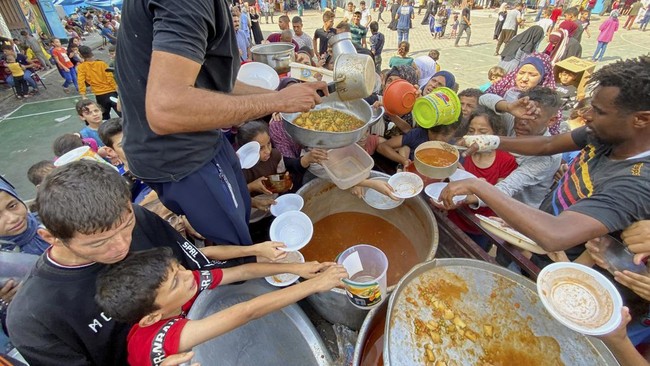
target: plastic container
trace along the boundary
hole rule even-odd
[[[304,200],[300,195],[296,194],[285,194],[275,199],[275,204],[271,205],[270,210],[271,214],[277,217],[286,212],[296,211],[300,211],[304,204]]]
[[[88,146],[81,146],[66,153],[58,158],[54,163],[55,167],[60,167],[72,162],[82,160],[89,160],[94,161],[105,164],[115,169],[118,169],[112,165],[105,160],[95,152]]]
[[[313,225],[311,219],[305,214],[299,211],[289,211],[291,212],[286,212],[277,217],[271,224],[269,234],[271,240],[281,242],[286,245],[285,251],[295,251],[299,250],[309,243],[313,234]]]
[[[621,310],[623,305],[621,296],[611,282],[601,274],[594,270],[581,264],[566,262],[558,262],[547,266],[540,272],[537,281],[537,290],[544,306],[554,318],[567,327],[582,334],[594,336],[608,334],[618,327],[622,319]]]
[[[260,158],[260,151],[261,147],[258,141],[252,141],[241,146],[236,152],[242,169],[249,169],[256,165]]]
[[[337,263],[343,265],[348,273],[349,278],[343,280],[348,300],[356,307],[364,310],[368,310],[379,305],[388,297],[386,273],[388,268],[388,261],[386,255],[380,250],[373,246],[365,244],[359,244],[349,248],[341,253],[337,258]]]
[[[276,90],[279,84],[280,79],[276,71],[268,65],[260,62],[249,62],[242,65],[241,66],[236,79],[249,85],[255,86],[269,90]]]
[[[461,108],[460,99],[454,91],[445,87],[435,89],[429,94],[416,100],[412,112],[413,118],[422,128],[429,128],[438,125],[447,125],[458,121],[461,114]]]
[[[441,203],[440,199],[440,195],[443,190],[449,183],[440,182],[438,183],[434,183],[430,184],[425,187],[425,194],[435,201]],[[456,205],[466,199],[468,197],[465,195],[453,196],[453,201]]]
[[[352,187],[369,177],[371,169],[374,165],[374,161],[364,149],[355,143],[343,148],[328,150],[328,159],[322,163],[324,169],[334,184],[340,189],[345,190]]]
[[[621,272],[625,270],[639,274],[647,275],[648,271],[646,265],[640,264],[638,265],[633,262],[634,254],[628,250],[624,244],[609,235],[602,236],[598,244],[599,251],[604,261],[606,262],[608,271],[613,274],[617,271]]]
[[[417,174],[408,172],[400,172],[391,176],[388,181],[389,185],[394,188],[394,196],[401,198],[409,198],[417,196],[421,192],[424,187],[423,181]]]
[[[13,279],[14,281],[18,282],[29,273],[39,257],[38,255],[15,252],[0,252],[0,287],[4,286],[6,282]]]
[[[292,284],[299,279],[300,276],[292,273],[282,273],[284,274],[279,274],[265,277],[265,280],[270,284],[277,287],[284,287]],[[272,262],[274,263],[305,263],[304,256],[298,251],[288,252],[285,258]]]
[[[365,188],[363,199],[368,205],[376,209],[387,210],[395,208],[401,205],[404,201],[404,199],[395,200],[371,188]],[[377,180],[386,182],[390,179],[387,177],[375,177],[370,180]]]
[[[388,85],[385,90],[383,96],[382,101],[387,114],[400,116],[411,112],[415,103],[416,99],[417,88],[406,80],[397,80]]]

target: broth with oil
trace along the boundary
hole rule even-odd
[[[450,166],[455,163],[458,159],[456,155],[448,151],[438,148],[427,148],[415,152],[416,158],[425,164],[436,167],[446,167]]]

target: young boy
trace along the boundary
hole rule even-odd
[[[43,181],[52,171],[55,167],[51,160],[43,160],[34,164],[29,168],[27,172],[28,180],[37,188]]]
[[[173,256],[170,249],[159,248],[128,255],[126,259],[109,267],[98,276],[97,284],[96,301],[105,312],[118,321],[134,324],[127,337],[128,362],[132,365],[156,365],[169,355],[189,351],[195,346],[226,333],[249,322],[294,303],[312,294],[327,291],[340,284],[341,279],[348,277],[344,267],[331,263],[252,263],[230,268],[195,271],[186,270]],[[278,274],[292,272],[309,280],[280,290],[270,292],[248,301],[243,302],[199,320],[188,320],[185,316],[201,291],[214,288],[218,285]]]
[[[381,73],[382,59],[381,55],[382,53],[385,41],[385,37],[378,29],[378,22],[372,21],[369,25],[370,30],[372,34],[370,38],[371,51],[374,57],[375,69],[376,73],[379,74]]]
[[[16,91],[16,97],[19,99],[27,98],[30,97],[28,90],[29,87],[25,78],[24,66],[20,65],[16,60],[16,57],[13,55],[5,55],[6,65],[14,79],[14,84]]]
[[[116,108],[116,104],[111,101],[110,97],[117,98],[117,86],[112,73],[105,71],[109,66],[103,61],[99,60],[95,60],[94,55],[91,48],[86,46],[80,46],[79,51],[84,61],[77,66],[79,89],[82,98],[86,100],[86,83],[91,87],[96,99],[97,103],[103,110],[102,118],[106,120],[110,119],[110,111],[112,107],[119,116],[120,114]]]
[[[64,85],[63,83],[64,93],[70,93],[69,87],[72,83],[77,91],[79,90],[76,70],[67,53],[66,48],[62,47],[61,42],[57,37],[52,40],[53,49],[52,50],[52,54],[61,73],[65,80]]]
[[[328,44],[329,38],[336,34],[336,29],[333,27],[334,23],[334,14],[330,11],[325,11],[322,16],[323,26],[315,30],[313,41],[313,49],[317,57],[322,57],[327,54]]]
[[[498,66],[494,66],[488,70],[488,82],[484,84],[483,84],[478,88],[483,92],[484,92],[492,85],[502,79],[506,72],[505,71],[502,67]]]
[[[76,110],[80,118],[86,125],[79,133],[83,139],[90,138],[94,140],[100,148],[105,146],[101,140],[97,131],[103,120],[102,118],[103,114],[101,107],[96,103],[87,99],[81,99],[76,105]]]

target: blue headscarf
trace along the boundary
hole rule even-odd
[[[453,88],[456,82],[455,81],[455,76],[451,73],[447,71],[442,70],[437,72],[431,77],[442,76],[445,78],[445,87],[449,88]]]
[[[25,253],[41,255],[50,245],[37,234],[37,229],[42,226],[37,214],[29,212],[27,214],[27,228],[20,234],[12,236],[0,236],[0,244],[3,250],[15,250],[16,246],[19,247],[20,251]],[[0,191],[5,192],[18,200],[24,205],[24,203],[18,196],[13,186],[8,183],[4,179],[0,179]]]
[[[544,62],[540,59],[536,57],[527,57],[527,58],[523,60],[523,61],[519,67],[519,69],[523,66],[527,64],[529,64],[535,67],[540,74],[540,84],[537,85],[541,85],[541,81],[544,80],[545,72],[545,67]]]

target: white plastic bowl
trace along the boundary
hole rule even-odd
[[[537,281],[537,290],[543,304],[553,317],[568,328],[583,334],[593,336],[602,335],[610,333],[620,325],[622,319],[621,310],[623,305],[621,296],[611,282],[605,277],[593,269],[580,264],[568,262],[558,262],[547,266],[539,274]],[[590,326],[579,323],[584,322],[609,314],[609,319],[599,326]],[[599,307],[598,302],[604,297],[611,297],[611,311],[607,311],[607,306]]]
[[[389,185],[393,187],[394,191],[394,195],[399,198],[409,198],[413,197],[417,195],[422,191],[424,184],[421,178],[416,174],[408,172],[401,172],[393,175],[388,181]]]
[[[440,195],[443,190],[449,183],[439,182],[437,183],[433,183],[428,185],[425,189],[425,194],[431,198],[436,202],[441,203],[440,199]],[[468,197],[465,195],[462,195],[453,197],[453,202],[456,204],[466,199]]]
[[[387,210],[395,208],[401,205],[404,201],[404,199],[400,199],[396,201],[385,195],[373,189],[369,188],[365,188],[363,199],[368,205],[376,209]],[[388,177],[375,177],[370,180],[375,180],[388,181]]]
[[[238,157],[242,169],[249,169],[256,165],[259,160],[260,156],[260,152],[261,146],[257,141],[252,141],[245,144],[238,149],[236,153]]]
[[[313,234],[313,225],[310,218],[305,214],[299,211],[290,211],[280,215],[272,222],[269,233],[271,241],[276,241],[284,243],[286,246],[285,251],[295,251],[299,250],[309,243]]]
[[[292,273],[284,273],[282,274],[274,275],[265,277],[265,280],[270,284],[277,287],[284,287],[289,285],[293,283],[298,280],[300,276],[296,275]],[[285,258],[273,262],[275,263],[305,263],[304,256],[298,251],[292,251],[294,252],[289,252]]]
[[[300,195],[296,194],[284,194],[275,199],[275,204],[270,206],[270,211],[273,215],[277,217],[286,212],[295,211],[300,211],[304,204],[304,200]]]
[[[279,85],[280,80],[278,74],[272,67],[260,62],[250,62],[241,66],[236,79],[249,85],[251,85],[270,90],[275,90]]]

